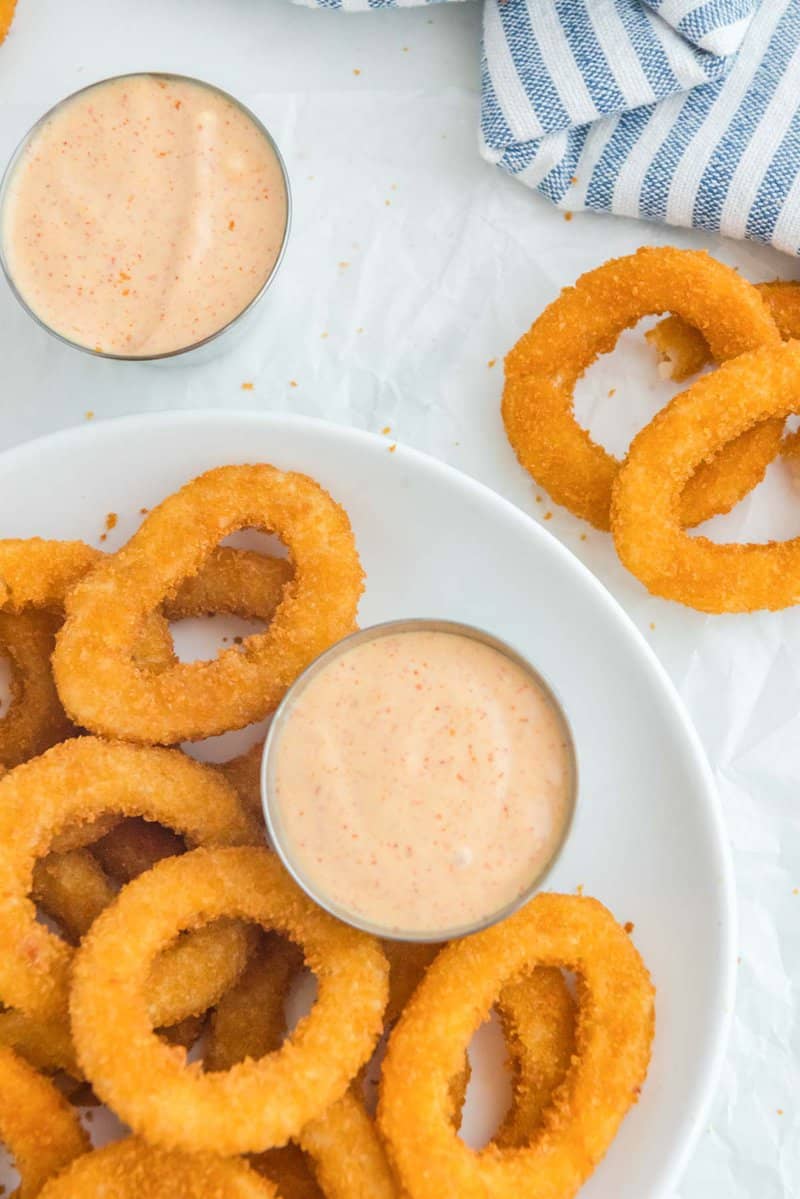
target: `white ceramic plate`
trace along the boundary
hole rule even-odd
[[[447,617],[480,625],[519,647],[554,685],[572,722],[579,758],[580,794],[573,832],[548,886],[571,893],[578,887],[604,901],[621,921],[633,921],[635,938],[657,986],[657,1028],[652,1066],[639,1105],[629,1114],[610,1152],[582,1193],[582,1199],[656,1199],[671,1193],[701,1126],[722,1055],[733,997],[734,911],[731,873],[717,799],[700,744],[663,669],[625,614],[587,570],[539,526],[491,491],[432,459],[400,447],[390,454],[387,440],[313,421],[267,415],[202,412],[139,417],[81,427],[28,444],[0,457],[1,535],[79,538],[98,544],[106,512],[120,518],[105,547],[117,546],[141,523],[140,509],[150,507],[191,477],[217,464],[262,461],[309,473],[325,486],[350,514],[368,581],[360,613],[362,625],[405,616]],[[470,1093],[464,1131],[471,1141],[486,1137],[487,1112],[497,1104],[491,1069],[484,1065]]]

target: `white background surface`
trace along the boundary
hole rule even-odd
[[[503,355],[549,299],[587,267],[652,240],[707,247],[754,279],[797,274],[794,262],[764,249],[612,219],[578,215],[572,222],[477,157],[479,10],[471,4],[350,16],[294,8],[280,0],[20,0],[18,19],[0,55],[0,157],[4,160],[35,117],[64,94],[96,78],[132,69],[174,69],[214,80],[251,104],[274,132],[286,157],[294,186],[295,226],[286,260],[256,330],[236,354],[202,366],[149,367],[94,361],[48,339],[0,289],[0,448],[82,420],[88,410],[99,420],[130,412],[215,405],[301,412],[380,432],[431,452],[479,478],[542,521],[552,507],[517,464],[498,417]],[[800,984],[800,761],[800,614],[712,618],[652,599],[618,565],[609,540],[553,507],[548,527],[601,578],[645,633],[677,684],[703,739],[719,786],[735,860],[740,906],[739,988],[730,1051],[710,1123],[679,1191],[681,1199],[786,1199],[800,1191],[800,1023],[796,1014]],[[581,384],[577,409],[599,439],[620,453],[631,433],[669,394],[639,336],[633,334]],[[735,538],[800,533],[797,490],[780,462],[762,489],[720,525]]]

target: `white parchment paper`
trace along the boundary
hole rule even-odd
[[[601,578],[649,638],[691,711],[715,771],[734,855],[740,910],[739,987],[730,1050],[712,1116],[679,1191],[681,1199],[787,1199],[800,1193],[800,892],[800,611],[714,619],[651,598],[618,564],[610,540],[557,509],[519,467],[503,433],[499,412],[503,355],[545,304],[587,267],[651,241],[707,248],[754,279],[798,275],[794,262],[768,250],[611,218],[564,216],[478,158],[479,10],[471,4],[346,16],[302,10],[278,0],[19,0],[18,22],[0,54],[0,156],[4,161],[32,121],[61,96],[94,79],[132,69],[173,69],[214,80],[249,102],[274,132],[287,159],[294,190],[294,232],[285,263],[256,330],[234,354],[201,366],[141,367],[90,360],[47,338],[0,287],[0,448],[66,425],[139,411],[208,406],[296,411],[380,432],[437,455],[488,484],[540,520]],[[580,385],[578,413],[610,448],[621,452],[633,431],[671,394],[639,334],[633,333]],[[780,462],[756,494],[716,525],[721,537],[783,537],[800,533],[800,489]]]

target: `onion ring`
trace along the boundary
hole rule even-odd
[[[675,314],[662,320],[645,334],[645,338],[654,346],[661,360],[670,365],[669,377],[678,382],[684,381],[715,360],[708,342],[700,331]],[[766,304],[783,340],[790,340],[800,336],[800,284],[795,281],[775,280],[754,285]]]
[[[257,815],[263,821],[263,807],[261,793],[261,771],[264,743],[261,739],[241,755],[219,764],[218,769],[235,789],[241,801],[248,811]]]
[[[290,981],[302,964],[302,956],[294,945],[268,936],[253,956],[236,984],[227,990],[219,1001],[211,1018],[204,1054],[204,1069],[213,1072],[226,1071],[240,1062],[249,1059],[256,1061],[280,1047],[286,1034],[284,1003]]]
[[[135,1131],[154,1143],[194,1151],[211,1148],[224,1154],[256,1152],[285,1143],[345,1092],[347,1085],[369,1057],[380,1034],[387,993],[388,966],[377,941],[337,921],[315,906],[292,882],[275,856],[262,848],[198,850],[162,862],[128,886],[94,924],[75,958],[70,1009],[78,1060],[97,1093]],[[298,942],[318,980],[319,996],[312,1010],[277,1052],[240,1064],[223,1073],[203,1074],[153,1036],[146,1000],[147,971],[153,959],[178,932],[227,915],[251,921]],[[109,996],[113,995],[114,1020],[108,1020]],[[229,1120],[231,1105],[235,1105],[237,1121]]]
[[[318,484],[306,477],[259,465],[219,468],[197,478],[152,511],[125,547],[98,565],[67,594],[67,618],[57,637],[53,668],[62,704],[75,721],[95,732],[132,741],[170,744],[212,736],[260,720],[276,706],[289,684],[314,657],[353,628],[364,579],[347,515]],[[141,624],[182,580],[197,573],[219,539],[247,526],[278,534],[287,544],[295,570],[267,631],[246,637],[241,646],[225,650],[210,662],[179,663],[157,674],[139,669],[133,653]]]
[[[163,1151],[131,1137],[85,1155],[48,1183],[40,1193],[41,1199],[174,1199],[279,1199],[276,1189],[241,1160],[220,1158],[210,1154],[194,1155]]]
[[[65,1016],[72,949],[36,921],[35,907],[30,899],[35,861],[46,854],[54,833],[75,818],[91,819],[110,811],[122,815],[142,815],[167,823],[185,835],[191,844],[258,843],[259,830],[243,811],[234,792],[217,773],[175,751],[111,744],[87,737],[69,740],[0,779],[0,893],[5,898],[0,908],[0,1001],[40,1021]]]
[[[411,1199],[433,1199],[446,1194],[465,1199],[484,1199],[488,1194],[572,1196],[604,1154],[629,1106],[636,1098],[648,1066],[653,1029],[653,990],[647,971],[628,936],[599,902],[584,897],[541,894],[505,922],[446,947],[434,961],[391,1035],[384,1064],[377,1120],[400,1180]],[[506,982],[537,965],[568,968],[577,972],[580,1000],[576,1018],[576,1055],[532,1139],[523,1148],[503,1149],[491,1144],[476,1154],[459,1138],[449,1113],[449,1080],[459,1067],[470,1038]]]
[[[778,343],[780,335],[759,293],[735,272],[704,253],[649,246],[628,257],[610,261],[585,275],[548,307],[508,354],[502,408],[506,431],[519,460],[556,501],[600,529],[609,530],[612,485],[619,463],[574,420],[573,393],[577,380],[599,355],[612,349],[620,333],[646,315],[670,311],[678,314],[706,336],[718,361],[728,360],[747,350]],[[728,511],[761,480],[769,463],[778,454],[783,424],[774,420],[749,430],[717,459],[700,464],[681,498],[681,524],[690,528],[716,514]]]
[[[36,862],[33,874],[32,895],[39,907],[57,923],[71,943],[77,944],[99,914],[115,898],[116,892],[101,866],[87,849],[77,849],[62,853],[52,853]]]
[[[564,1080],[575,1050],[575,1005],[560,970],[542,967],[503,986],[495,1005],[505,1038],[512,1075],[512,1103],[492,1142],[500,1148],[516,1148],[528,1144],[541,1126],[547,1109],[557,1088]]]
[[[612,523],[615,544],[622,563],[653,593],[708,613],[778,610],[800,602],[800,538],[764,544],[717,544],[704,537],[690,537],[683,532],[676,517],[677,495],[698,463],[754,424],[800,411],[800,343],[791,340],[776,347],[748,353],[718,368],[678,396],[635,438],[615,484]]]
[[[61,705],[51,673],[50,660],[54,645],[57,622],[46,612],[29,611],[19,614],[0,612],[0,656],[7,659],[11,668],[10,703],[0,722],[0,764],[8,770],[42,752],[72,734],[74,730]]]
[[[92,853],[106,872],[116,883],[123,884],[129,882],[164,858],[185,852],[185,842],[171,830],[159,824],[139,818],[130,818],[120,822],[115,828],[91,845]]]
[[[35,1199],[47,1179],[87,1152],[89,1143],[74,1111],[54,1086],[9,1049],[0,1047],[0,1140],[10,1152],[21,1179],[21,1185],[10,1199]]]

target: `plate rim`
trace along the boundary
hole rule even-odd
[[[505,517],[522,527],[570,568],[638,647],[653,680],[660,688],[682,729],[703,789],[716,845],[715,879],[722,901],[719,950],[720,1013],[705,1053],[692,1115],[686,1114],[686,1131],[665,1156],[661,1179],[655,1181],[651,1199],[670,1199],[681,1178],[696,1147],[716,1093],[729,1040],[735,1002],[738,925],[733,857],[720,799],[705,749],[676,687],[656,653],[621,604],[579,558],[531,516],[488,485],[430,453],[396,441],[397,460],[412,463],[470,491]],[[35,457],[41,450],[66,449],[74,442],[98,441],[115,431],[204,425],[249,423],[292,430],[307,430],[347,442],[360,442],[371,449],[386,450],[386,439],[379,434],[353,426],[301,414],[215,406],[134,413],[61,428],[0,450],[0,474],[8,464]]]

